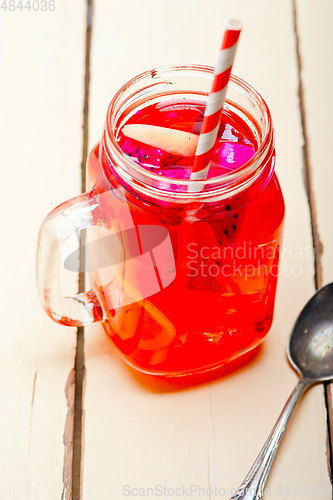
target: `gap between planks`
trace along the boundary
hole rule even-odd
[[[301,45],[298,28],[297,7],[296,0],[291,0],[292,2],[296,51],[298,70],[298,91],[303,139],[303,162],[304,182],[309,206],[314,254],[314,281],[316,290],[322,287],[323,283],[322,257],[323,251],[323,245],[320,239],[318,227],[315,198],[312,181],[312,166],[310,160],[309,147],[309,143],[307,131],[306,110],[302,77],[302,68]],[[324,391],[326,411],[327,427],[327,463],[329,475],[332,483],[333,459],[333,426],[332,385],[330,382],[324,382]]]
[[[83,465],[84,425],[83,410],[85,368],[84,361],[84,327],[79,327],[77,331],[77,344],[75,360],[75,387],[74,410],[73,458],[72,465],[72,492],[71,496],[72,500],[80,500],[81,496]],[[86,191],[86,163],[88,152],[88,138],[89,96],[90,74],[90,61],[93,9],[92,0],[86,0],[86,7],[87,11],[86,22],[85,57],[83,118],[82,132],[83,132],[81,172],[81,189],[82,193]],[[85,292],[85,273],[80,272],[79,277],[79,292]],[[80,262],[84,261],[85,257],[84,248],[84,241],[80,246]],[[81,234],[81,242],[83,235]]]

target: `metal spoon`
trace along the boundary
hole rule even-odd
[[[259,500],[263,495],[265,484],[278,448],[294,408],[300,397],[307,388],[316,383],[333,379],[333,282],[318,291],[306,305],[298,317],[291,336],[287,350],[287,355],[292,366],[300,374],[300,380],[291,394],[267,440],[248,474],[239,488],[230,499]]]

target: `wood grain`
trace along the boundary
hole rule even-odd
[[[195,486],[224,488],[226,497],[240,484],[264,442],[297,378],[287,362],[285,352],[287,340],[299,311],[314,292],[314,265],[310,216],[303,176],[302,131],[298,97],[298,71],[292,5],[289,0],[257,0],[251,3],[244,0],[231,4],[226,1],[211,1],[209,10],[200,0],[162,3],[163,16],[158,12],[155,1],[128,1],[123,3],[95,1],[95,8],[91,62],[90,146],[98,140],[108,104],[115,91],[135,74],[158,65],[187,62],[201,63],[214,65],[221,37],[223,20],[230,16],[242,18],[245,28],[242,34],[234,72],[252,84],[266,99],[271,109],[277,134],[277,169],[286,200],[287,212],[284,249],[274,325],[257,357],[245,367],[216,381],[196,387],[179,389],[173,384],[159,385],[133,373],[118,358],[99,325],[86,328],[86,370],[83,499],[112,497],[122,498],[126,484],[131,488],[146,488],[160,485],[170,488]],[[304,396],[293,416],[272,469],[267,485],[273,499],[284,493],[313,485],[331,490],[326,459],[326,413],[323,386],[316,386]],[[328,498],[319,489],[315,498]]]
[[[1,306],[0,393],[1,408],[0,417],[1,454],[0,463],[0,499],[70,499],[71,477],[73,404],[73,371],[77,330],[56,325],[45,315],[38,301],[35,280],[35,258],[37,235],[40,224],[47,212],[66,199],[80,193],[82,142],[82,119],[84,64],[84,4],[70,0],[62,4],[57,2],[55,11],[44,12],[24,9],[12,11],[1,9],[0,20],[1,59],[0,103],[2,119],[0,123],[1,151],[1,198],[2,204],[1,233]],[[62,280],[66,293],[77,292],[77,275],[69,273]]]
[[[333,281],[333,229],[332,225],[333,201],[331,193],[331,188],[333,180],[331,144],[332,129],[331,118],[333,112],[332,81],[333,74],[331,61],[333,56],[332,20],[333,6],[329,0],[319,0],[316,4],[296,0],[295,5],[299,43],[300,63],[300,74],[303,87],[303,95],[306,126],[306,141],[308,162],[311,178],[313,224],[317,227],[319,242],[315,240],[318,257],[316,261],[317,273],[321,278],[318,282],[318,288]],[[326,386],[329,417],[329,435],[331,451],[330,461],[332,466],[333,432],[333,413],[332,398],[333,384]]]
[[[63,487],[62,500],[71,500],[72,496],[72,481],[73,459],[73,445],[74,423],[74,413],[75,391],[75,372],[73,368],[70,373],[66,385],[65,392],[67,403],[67,412],[63,437],[64,449],[63,481]]]

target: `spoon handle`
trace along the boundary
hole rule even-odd
[[[243,482],[236,492],[231,498],[231,500],[260,500],[263,495],[265,484],[279,445],[292,413],[300,397],[306,389],[311,383],[309,379],[301,378],[288,399],[279,417],[268,438],[253,465]]]

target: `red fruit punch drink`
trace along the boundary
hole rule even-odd
[[[143,372],[167,376],[176,376],[207,371],[221,366],[257,346],[267,334],[272,323],[285,209],[282,193],[275,172],[274,133],[268,108],[259,94],[245,82],[232,75],[208,177],[200,191],[191,192],[189,185],[199,181],[189,181],[194,158],[195,142],[199,134],[213,73],[212,68],[193,66],[163,68],[140,75],[123,87],[111,102],[102,139],[91,152],[87,164],[87,187],[93,198],[114,190],[124,210],[115,212],[114,205],[101,202],[103,232],[93,234],[100,237],[116,230],[124,233],[124,226],[118,224],[121,218],[130,218],[140,242],[141,227],[163,228],[171,244],[175,268],[168,267],[169,279],[165,282],[161,261],[152,260],[159,287],[148,296],[138,295],[126,286],[119,276],[109,282],[103,281],[97,268],[91,274],[91,284],[104,309],[103,325],[108,336],[127,363]],[[128,281],[143,283],[146,279],[131,269]],[[129,268],[125,258],[122,275]],[[139,243],[141,255],[145,253],[143,246]],[[176,131],[173,135],[165,131]]]

